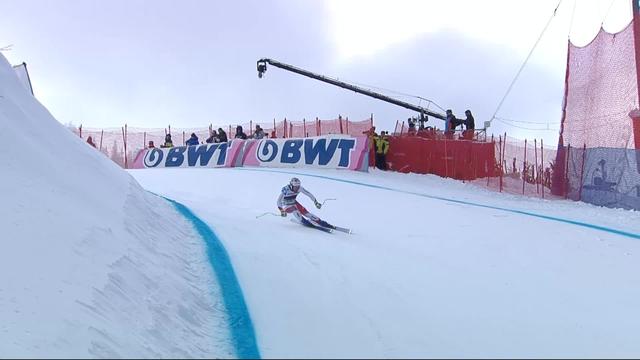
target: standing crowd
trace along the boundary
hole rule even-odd
[[[221,127],[216,130],[212,130],[209,137],[202,143],[200,141],[198,137],[195,133],[191,133],[190,138],[185,141],[185,145],[189,146],[202,144],[221,143],[228,142],[228,137],[226,132]],[[234,136],[235,139],[258,139],[269,138],[269,137],[260,125],[256,125],[254,131],[251,135],[247,135],[244,131],[242,126],[237,126]],[[170,132],[165,135],[164,143],[159,147],[164,148],[170,148],[174,146]],[[155,145],[153,141],[148,141],[148,148],[155,148]],[[271,138],[276,138],[274,130],[271,135]]]
[[[383,170],[387,170],[386,153],[387,155],[390,146],[389,141],[389,137],[388,132],[382,131],[377,135],[375,126],[373,126],[367,131],[362,133],[368,136],[370,149],[374,151],[375,161],[375,165],[377,169]]]

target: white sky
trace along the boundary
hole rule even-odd
[[[373,114],[380,129],[392,129],[396,121],[415,115],[412,111],[272,67],[264,79],[258,81],[254,62],[267,56],[326,76],[428,98],[461,116],[466,108],[472,109],[478,123],[490,119],[513,78],[559,1],[555,0],[433,1],[341,1],[335,0],[304,2],[290,0],[260,1],[148,1],[6,0],[0,4],[0,46],[15,45],[4,53],[12,63],[27,62],[37,96],[61,122],[97,128],[127,124],[140,127],[192,127],[277,119],[334,118],[341,114],[357,121]],[[564,82],[566,41],[570,26],[573,40],[584,45],[594,36],[604,18],[607,31],[618,31],[630,21],[631,7],[629,0],[564,0],[547,32],[498,116],[535,123],[519,128],[494,122],[491,131],[519,137],[544,137],[548,145],[556,142]],[[418,99],[399,96],[401,100],[423,105]],[[436,119],[431,125],[442,126]]]
[[[399,42],[414,42],[423,34],[434,34],[440,31],[457,31],[475,39],[509,46],[521,56],[525,56],[531,49],[533,42],[542,30],[554,7],[558,4],[558,0],[523,1],[503,0],[473,1],[436,1],[400,0],[391,2],[359,0],[344,1],[338,0],[327,0],[332,33],[341,60],[372,56]],[[618,31],[630,22],[631,2],[623,0],[581,0],[579,4],[570,0],[564,0],[559,8],[549,35],[563,38],[556,42],[562,45],[571,27],[573,42],[578,45],[584,45],[594,36],[604,19],[604,29],[613,32]],[[545,65],[554,68],[559,65],[546,60]]]

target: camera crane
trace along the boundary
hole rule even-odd
[[[267,69],[267,63],[282,69],[286,70],[343,88],[365,95],[418,112],[420,116],[419,122],[424,122],[428,121],[426,116],[434,117],[442,120],[446,120],[446,116],[428,109],[405,102],[359,87],[348,83],[313,73],[309,71],[268,58],[264,58],[257,61],[258,78],[262,78]]]

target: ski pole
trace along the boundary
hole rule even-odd
[[[325,205],[323,204],[327,201],[334,200],[338,200],[334,198],[328,198],[326,199],[322,202],[323,207]]]
[[[257,216],[256,215],[256,219],[268,215],[277,216],[281,216],[277,214],[272,212],[266,212],[264,213]]]

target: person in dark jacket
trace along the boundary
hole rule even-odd
[[[161,148],[172,148],[173,146],[171,135],[170,133],[169,133],[165,135],[165,141],[163,145],[161,145]]]
[[[212,130],[210,137],[205,140],[207,144],[216,143],[220,142],[216,130]]]
[[[473,116],[470,110],[466,110],[465,112],[466,118],[464,123],[466,128],[466,130],[472,130],[472,132],[475,128],[475,121]]]
[[[447,112],[446,113],[445,134],[447,138],[453,138],[453,134],[454,134],[456,127],[464,123],[464,121],[456,118],[456,116],[451,112],[453,111],[449,109],[445,111]]]
[[[256,127],[252,137],[255,139],[262,139],[265,137],[265,133],[263,129],[259,126],[261,125],[256,125]]]
[[[247,139],[247,135],[243,132],[243,127],[238,125],[236,128],[236,133],[234,138],[239,139]]]
[[[472,140],[474,135],[475,123],[474,117],[473,116],[470,110],[466,110],[465,113],[466,119],[464,120],[465,130],[463,133],[463,138],[468,140]]]
[[[96,148],[96,144],[93,141],[92,137],[90,135],[87,139],[87,143],[93,147]]]
[[[228,138],[226,132],[221,128],[219,128],[218,131],[218,136],[219,142],[227,142],[228,140]]]
[[[198,137],[197,137],[195,133],[192,133],[190,137],[185,143],[188,146],[198,145],[199,143]]]

